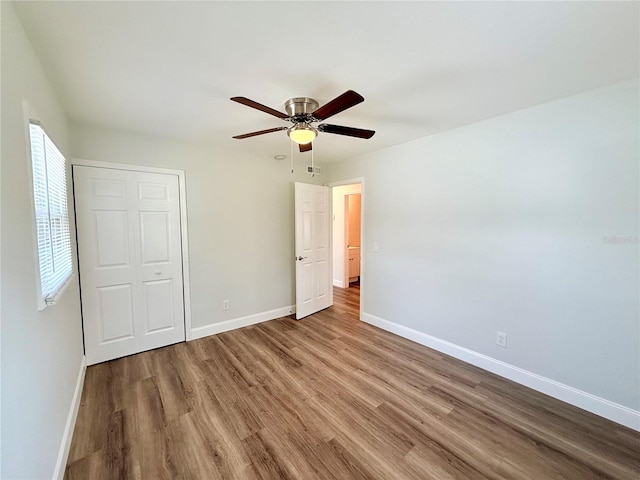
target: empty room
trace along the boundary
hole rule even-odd
[[[0,1],[1,40],[0,299],[0,479],[522,479],[640,479],[640,2],[272,1],[17,1]]]

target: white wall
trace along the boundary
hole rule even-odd
[[[9,2],[1,2],[1,91],[2,111],[1,149],[2,261],[1,280],[2,310],[1,367],[2,469],[0,478],[52,478],[83,357],[77,276],[56,305],[38,313],[36,299],[36,275],[29,148],[23,106],[25,100],[63,153],[67,153],[67,122],[34,52]]]
[[[345,275],[346,255],[345,208],[345,195],[361,193],[361,184],[352,184],[332,187],[333,228],[333,285],[344,288],[348,287],[348,280]],[[345,278],[347,282],[345,285]]]
[[[204,146],[192,146],[163,139],[107,130],[85,125],[71,124],[71,156],[80,159],[185,170],[189,236],[192,326],[196,328],[209,326],[294,305],[294,236],[293,181],[322,183],[323,176],[311,177],[304,172],[306,162],[296,161],[296,175],[290,174],[290,160],[279,161],[268,155],[252,157]],[[229,298],[231,308],[223,312],[221,303]]]
[[[600,404],[629,414],[640,430],[640,402],[639,259],[638,244],[639,104],[638,81],[631,81],[545,104],[404,144],[332,166],[331,181],[364,176],[366,182],[365,241],[362,251],[367,267],[363,301],[370,319],[422,338],[442,340],[476,358],[495,359],[588,394],[575,393],[589,403],[589,394],[606,400]],[[496,331],[508,333],[508,348],[496,346]],[[630,243],[609,244],[604,237],[629,237]],[[372,242],[379,242],[380,253],[372,253]]]

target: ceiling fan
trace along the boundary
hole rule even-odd
[[[312,150],[312,142],[319,132],[335,134],[368,139],[374,135],[375,131],[329,124],[322,123],[316,126],[312,125],[324,120],[364,101],[364,98],[353,90],[349,90],[321,107],[318,102],[313,99],[305,97],[298,97],[287,100],[284,105],[286,113],[281,112],[244,97],[232,97],[231,100],[264,112],[284,120],[292,122],[293,126],[283,126],[234,136],[235,139],[242,139],[264,134],[285,130],[292,141],[299,144],[300,153]]]

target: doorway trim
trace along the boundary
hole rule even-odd
[[[356,177],[354,178],[326,183],[325,186],[331,187],[332,191],[331,199],[333,196],[333,187],[355,184],[361,184],[361,246],[360,250],[361,262],[360,294],[359,319],[362,321],[364,301],[363,301],[367,278],[366,264],[364,252],[366,251],[365,219],[366,205],[365,182],[365,177]],[[333,258],[333,244],[331,254]],[[332,205],[332,213],[333,211],[333,203]]]
[[[109,169],[174,175],[178,176],[179,192],[180,216],[180,230],[182,254],[183,296],[184,312],[185,334],[185,341],[189,341],[193,339],[191,322],[190,279],[189,275],[188,230],[186,198],[186,191],[185,170],[179,170],[126,164],[111,162],[97,161],[73,158],[71,161],[71,165],[94,167]]]

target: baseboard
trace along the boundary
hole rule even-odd
[[[344,286],[344,282],[340,280],[334,279],[333,280],[333,286],[339,287],[341,288],[345,288]]]
[[[362,313],[362,320],[370,324],[473,365],[580,408],[640,432],[640,412],[531,372],[443,340],[367,313]]]
[[[75,390],[70,407],[60,447],[57,461],[52,479],[59,480],[63,479],[70,449],[72,437],[80,405],[87,364],[86,366],[86,357],[83,355],[79,371]]]
[[[280,308],[229,320],[222,322],[204,326],[192,328],[190,340],[193,340],[220,333],[279,318],[295,313],[295,306],[287,306]]]

